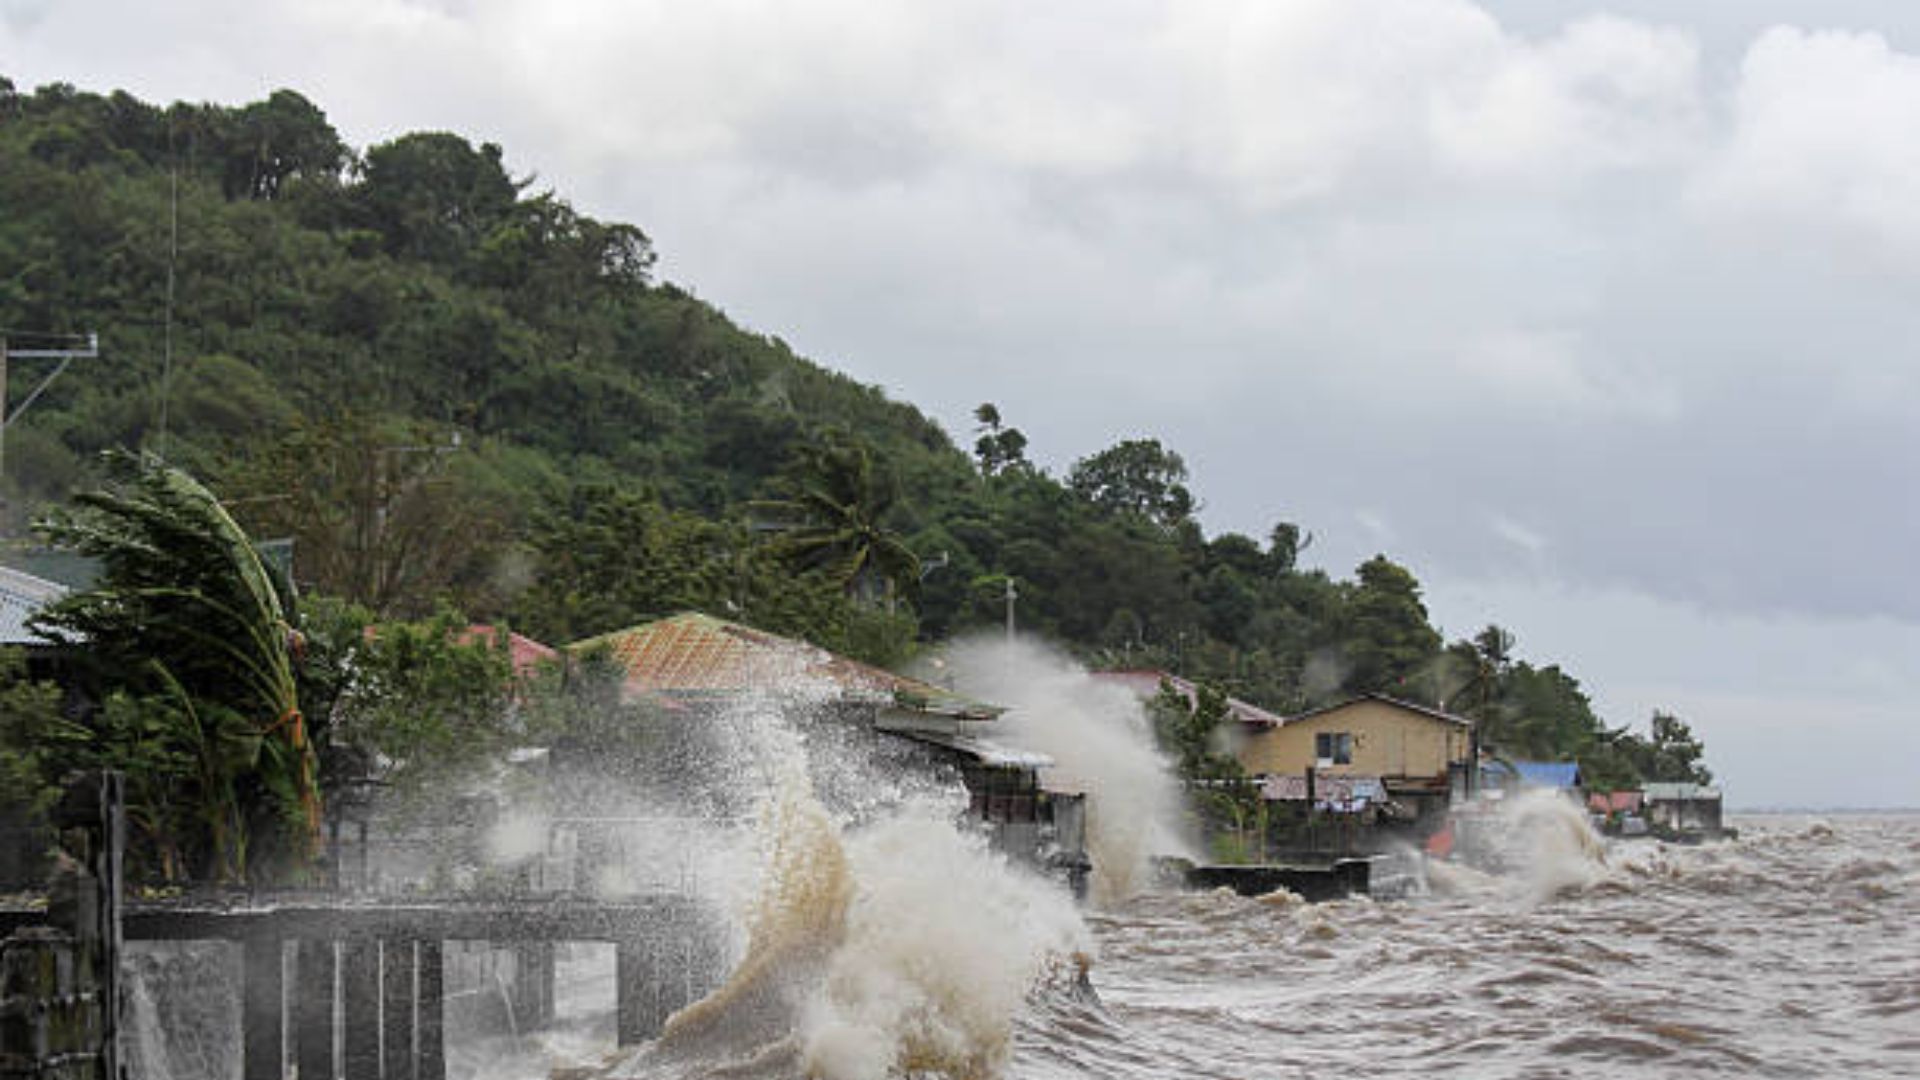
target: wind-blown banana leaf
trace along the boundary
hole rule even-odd
[[[275,804],[301,858],[317,852],[321,810],[315,756],[299,705],[291,652],[297,637],[283,589],[244,532],[208,490],[189,475],[151,456],[114,455],[115,487],[78,496],[75,508],[39,524],[47,540],[100,560],[104,572],[95,588],[71,594],[42,613],[35,624],[50,637],[80,644],[108,680],[138,691],[174,698],[206,765],[202,798],[217,805],[245,779]],[[230,873],[245,874],[245,817],[211,804],[203,809],[219,864]],[[248,736],[237,740],[217,717],[230,714],[243,718]]]

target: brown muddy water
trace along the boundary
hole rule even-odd
[[[908,1075],[1029,1080],[1189,1077],[1920,1077],[1920,814],[1736,817],[1740,840],[1686,848],[1647,841],[1596,843],[1568,804],[1546,803],[1511,872],[1497,877],[1443,864],[1430,871],[1433,894],[1400,901],[1306,904],[1293,897],[1151,892],[1078,911],[1058,886],[1013,870],[934,806],[843,834],[804,797],[792,798],[763,832],[779,839],[748,915],[733,978],[674,1020],[665,1038],[635,1051],[614,1052],[611,955],[582,949],[562,969],[565,1022],[552,1032],[448,1029],[453,1080],[531,1080],[556,1076],[874,1078]],[[133,977],[136,1075],[162,1080],[239,1076],[236,970],[218,947],[143,952]]]
[[[1554,827],[1537,835],[1512,873],[1494,876],[1445,865],[1432,871],[1433,894],[1401,901],[1307,904],[1284,894],[1249,900],[1229,893],[1149,893],[1074,916],[1039,890],[988,883],[977,853],[947,850],[936,887],[849,897],[851,930],[811,954],[787,933],[760,971],[698,1008],[696,1037],[617,1059],[591,1039],[551,1038],[465,1060],[470,1077],[546,1077],[554,1067],[625,1076],[1000,1076],[1015,1080],[1192,1077],[1920,1077],[1920,814],[1736,817],[1741,839],[1687,848],[1643,840],[1600,844]],[[1091,957],[1089,996],[1056,964],[1018,956],[1074,948]],[[796,1010],[767,1009],[763,987],[767,967],[784,967]],[[854,842],[845,871],[858,880],[867,854]],[[1039,982],[1040,990],[1016,991],[1008,973]],[[893,839],[924,849],[930,832]]]
[[[1284,897],[1250,900],[1227,894],[1143,896],[1088,919],[1099,956],[1093,974],[1099,1004],[1058,997],[1034,1004],[1019,1018],[1009,1077],[1589,1077],[1593,1076],[1920,1077],[1920,815],[1758,816],[1738,818],[1741,839],[1693,848],[1638,841],[1611,843],[1599,858],[1553,850],[1510,878],[1439,869],[1434,896],[1393,903],[1359,901],[1307,906]]]

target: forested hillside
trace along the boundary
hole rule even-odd
[[[255,537],[292,537],[295,577],[307,591],[354,601],[388,617],[416,617],[449,607],[559,643],[693,606],[892,663],[921,643],[1003,620],[1010,579],[1020,622],[1104,666],[1169,666],[1281,711],[1373,689],[1481,716],[1489,743],[1518,757],[1580,756],[1601,779],[1666,773],[1660,744],[1604,726],[1570,674],[1514,659],[1512,637],[1496,627],[1450,647],[1432,627],[1413,573],[1382,555],[1342,581],[1298,565],[1311,536],[1303,525],[1278,521],[1264,538],[1204,534],[1180,456],[1147,434],[1089,454],[1058,478],[1027,462],[1021,430],[986,404],[964,450],[921,412],[794,354],[781,340],[744,330],[686,288],[655,279],[653,247],[639,226],[595,220],[504,168],[502,149],[443,132],[414,133],[359,151],[345,145],[317,106],[290,90],[242,107],[152,104],[55,85],[25,93],[0,78],[0,334],[25,349],[53,334],[99,332],[102,356],[78,363],[6,431],[6,532],[23,538],[31,517],[95,483],[101,450],[142,447],[196,472]],[[18,396],[47,371],[18,363],[9,382]]]

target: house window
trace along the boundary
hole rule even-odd
[[[1339,733],[1322,732],[1317,734],[1315,743],[1317,764],[1322,766],[1352,764],[1352,734],[1343,732]]]

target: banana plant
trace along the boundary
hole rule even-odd
[[[321,812],[315,753],[298,700],[294,661],[301,640],[289,607],[289,591],[212,493],[183,471],[152,456],[119,453],[110,460],[114,485],[76,497],[74,506],[38,523],[45,540],[99,560],[103,572],[95,587],[73,593],[45,610],[35,623],[43,633],[82,649],[103,685],[171,700],[186,743],[201,763],[200,810],[221,877],[247,876],[248,816],[237,803],[241,792],[258,792],[279,819],[298,862],[309,861],[318,851]],[[232,718],[239,718],[243,731],[236,735]]]

